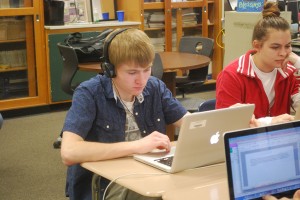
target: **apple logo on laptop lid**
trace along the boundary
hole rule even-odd
[[[220,137],[219,131],[217,132],[211,136],[210,141],[211,144],[217,144],[219,141],[219,135]]]

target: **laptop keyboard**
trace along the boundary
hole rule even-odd
[[[161,159],[156,159],[155,161],[160,163],[171,167],[173,159],[173,156],[168,156],[170,157],[159,158]]]

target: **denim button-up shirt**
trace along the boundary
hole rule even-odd
[[[84,82],[77,87],[74,93],[71,107],[67,114],[64,126],[63,131],[69,131],[79,135],[86,141],[96,141],[105,143],[109,143],[125,141],[125,133],[126,113],[120,101],[115,99],[111,79],[105,76],[97,75],[96,77]],[[173,98],[172,93],[167,89],[165,84],[160,80],[154,77],[150,77],[142,94],[145,100],[141,101],[135,100],[133,113],[143,138],[154,131],[157,131],[165,134],[167,124],[171,124],[182,118],[187,112],[177,99]],[[92,173],[84,169],[79,165],[75,165],[68,168],[67,187],[67,193],[72,200],[82,199],[91,199],[91,183]]]

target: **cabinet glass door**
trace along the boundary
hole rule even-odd
[[[166,44],[165,37],[165,20],[166,22],[165,15],[164,4],[163,2],[149,1],[145,1],[144,6],[144,20],[143,24],[144,26],[144,30],[150,38],[155,48],[156,53],[157,52],[161,52],[165,51],[165,42]]]
[[[40,0],[1,0],[0,3],[0,110],[10,109],[11,108],[32,106],[41,103],[40,94],[41,88],[38,87],[39,78],[39,74],[44,73],[43,70],[38,70],[37,66],[42,67],[42,52],[43,45],[37,45],[37,43],[42,43],[40,16]]]
[[[24,97],[31,96],[36,96],[37,93],[36,88],[36,77],[34,57],[34,42],[32,38],[33,34],[32,17],[30,16],[2,16],[0,19],[0,78],[1,87],[0,90],[1,94],[0,99],[7,99]]]
[[[15,8],[28,7],[32,7],[33,5],[33,0],[1,0],[0,3],[0,8]]]

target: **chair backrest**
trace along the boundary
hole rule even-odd
[[[214,45],[214,40],[210,38],[205,37],[191,36],[185,36],[180,39],[179,47],[179,51],[182,52],[184,52],[198,54],[207,56],[211,58],[212,58]]]
[[[151,71],[151,75],[159,79],[162,79],[163,73],[163,66],[162,61],[160,57],[159,53],[155,53],[155,57],[153,63]]]
[[[64,45],[65,44],[58,43],[57,45],[62,58],[63,64],[63,68],[61,76],[61,86],[62,90],[68,94],[72,95],[74,91],[74,90],[77,85],[71,83],[75,75],[78,70],[78,61],[77,56],[75,51],[72,47]]]
[[[199,105],[198,110],[198,112],[208,111],[210,110],[214,110],[215,108],[216,103],[216,99],[214,98],[215,99],[210,99],[205,101]]]
[[[197,36],[185,36],[180,39],[179,48],[179,52],[184,52],[198,54],[206,56],[212,58],[214,46],[214,40],[210,38]],[[208,71],[208,66],[206,66],[201,68],[190,70],[188,75],[191,80],[205,81],[207,77]]]

